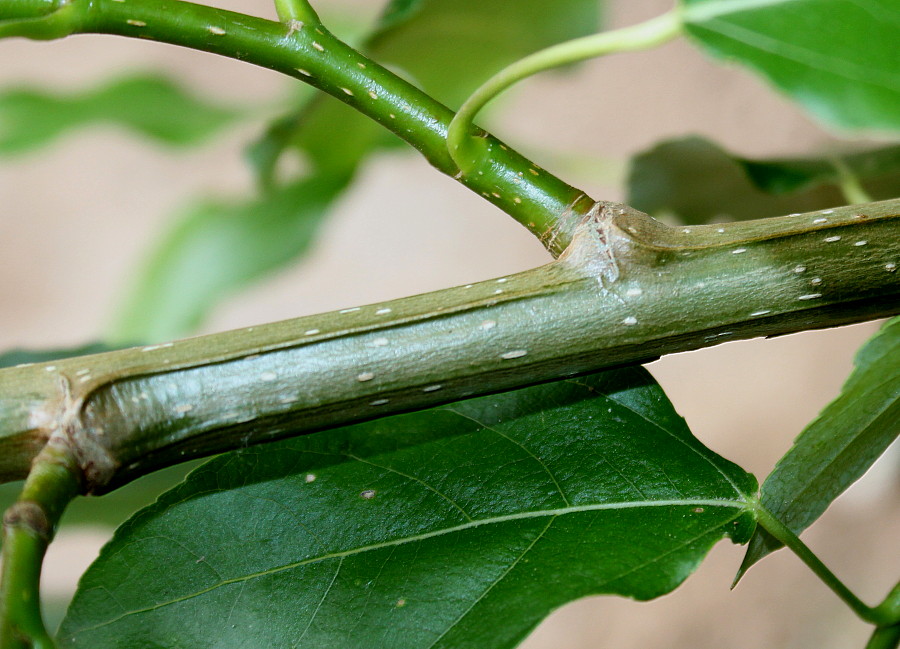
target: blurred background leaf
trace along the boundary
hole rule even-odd
[[[453,108],[458,107],[479,85],[504,67],[533,52],[558,42],[594,33],[600,29],[600,4],[595,0],[555,0],[551,3],[539,0],[393,0],[384,14],[380,29],[369,43],[368,49],[378,62],[395,65],[409,74],[426,92]]]
[[[897,63],[900,58],[900,6],[896,0],[801,0],[762,2],[742,2],[738,0],[682,0],[687,33],[705,50],[714,56],[737,62],[753,70],[825,123],[838,128],[888,132],[900,131],[900,70]]]
[[[838,185],[840,174],[835,164],[836,156],[758,160],[752,160],[731,154],[714,143],[699,137],[687,137],[662,142],[633,158],[627,184],[628,204],[657,217],[671,217],[688,224],[751,219],[824,209],[848,203]],[[900,196],[900,144],[838,156],[841,163],[856,176],[875,201]]]
[[[198,99],[172,80],[162,75],[143,73],[121,78],[94,89],[65,94],[30,88],[8,88],[0,92],[0,156],[24,153],[47,145],[66,132],[89,124],[102,123],[118,126],[167,145],[185,146],[201,143],[247,114],[247,110],[217,105],[207,100]]]
[[[264,193],[259,198],[236,202],[212,201],[200,204],[185,212],[155,251],[131,291],[111,339],[125,341],[132,340],[155,341],[173,338],[198,326],[213,307],[225,296],[255,279],[289,262],[308,249],[317,229],[333,200],[347,186],[352,173],[314,175]]]

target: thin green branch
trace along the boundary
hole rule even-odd
[[[297,30],[306,25],[317,25],[321,22],[316,12],[307,0],[275,0],[275,5],[278,17],[281,21]]]
[[[593,200],[489,135],[482,134],[487,155],[477,173],[462,175],[447,148],[446,138],[453,112],[406,81],[359,53],[318,24],[281,23],[178,0],[144,0],[140,2],[121,2],[114,0],[72,0],[49,14],[46,0],[17,0],[12,8],[0,1],[0,37],[52,38],[78,33],[104,33],[169,43],[238,59],[289,75],[323,90],[383,125],[422,153],[431,164],[502,209],[537,235],[556,256],[568,245],[576,224],[592,208]],[[296,4],[282,11],[298,11]]]
[[[798,536],[760,504],[755,502],[754,509],[758,522],[767,531],[795,553],[813,572],[822,581],[860,618],[877,626],[881,627],[895,623],[884,609],[867,605],[860,599],[800,540]]]
[[[480,138],[475,136],[474,119],[481,109],[502,92],[521,80],[543,71],[569,64],[614,53],[647,49],[663,44],[679,35],[682,28],[680,9],[676,9],[641,24],[576,39],[549,47],[519,60],[500,71],[481,86],[467,99],[452,121],[448,131],[448,144],[449,150],[457,165],[467,174],[475,172],[482,167],[484,159],[488,152]]]
[[[22,648],[53,649],[54,644],[43,622],[40,606],[39,587],[42,561],[48,545],[53,537],[60,518],[66,506],[78,493],[81,487],[80,472],[67,438],[61,433],[56,433],[36,458],[17,502],[8,509],[3,520],[2,577],[0,584],[0,649],[18,649]]]

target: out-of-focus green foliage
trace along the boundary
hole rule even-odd
[[[731,154],[714,143],[700,137],[688,137],[663,142],[633,158],[628,179],[628,202],[634,207],[653,215],[674,217],[687,224],[750,219],[819,210],[846,204],[838,184],[841,180],[838,162],[852,172],[874,199],[885,199],[900,195],[900,146],[889,146],[840,156],[761,160],[752,160]]]
[[[119,126],[165,144],[184,146],[203,142],[248,112],[223,106],[197,98],[167,77],[153,74],[135,74],[84,92],[60,93],[28,88],[8,88],[0,93],[0,156],[26,152],[48,144],[63,134],[89,124],[101,123]]]

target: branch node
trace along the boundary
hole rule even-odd
[[[53,526],[44,509],[39,503],[32,501],[18,501],[8,508],[3,517],[3,525],[6,530],[16,529],[25,530],[38,536],[49,543],[53,535]]]

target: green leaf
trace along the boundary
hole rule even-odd
[[[630,368],[448,405],[428,411],[392,417],[221,456],[193,473],[186,482],[123,526],[84,577],[60,633],[61,647],[339,647],[344,648],[513,647],[554,607],[592,593],[613,593],[645,600],[671,591],[693,571],[711,546],[726,535],[741,543],[751,535],[754,522],[745,500],[757,488],[753,477],[700,445],[645,370]]]
[[[425,91],[449,106],[458,106],[484,81],[505,66],[533,52],[556,43],[593,33],[599,28],[600,12],[597,0],[557,0],[552,3],[539,0],[392,0],[383,17],[380,30],[371,41],[368,50],[380,62],[397,66],[409,73]]]
[[[348,184],[352,176],[348,174],[315,175],[265,193],[261,198],[236,203],[208,202],[188,211],[158,246],[140,277],[114,330],[113,339],[155,341],[176,337],[196,327],[221,298],[253,280],[287,263],[308,248],[325,213],[333,200]]]
[[[841,178],[834,162],[839,156],[808,158],[753,160],[733,155],[708,140],[698,137],[687,137],[663,142],[634,157],[628,179],[628,202],[635,208],[657,216],[673,216],[687,224],[750,219],[819,210],[847,204],[837,185]],[[841,155],[840,160],[862,183],[871,196],[878,201],[900,195],[900,146],[894,145],[866,151]]]
[[[142,135],[170,145],[189,145],[201,142],[237,119],[244,111],[222,107],[194,97],[170,79],[155,74],[140,74],[116,80],[98,88],[77,94],[64,94],[32,89],[8,89],[0,93],[0,156],[25,152],[48,144],[68,130],[96,123],[109,123],[132,130]]]
[[[900,55],[897,35],[900,28],[900,7],[895,0],[682,0],[686,30],[700,46],[715,56],[737,62],[752,69],[824,122],[841,128],[892,131],[900,131],[900,68],[896,65]]]
[[[778,463],[761,488],[761,503],[797,535],[814,522],[839,495],[864,474],[900,433],[900,320],[895,317],[861,348],[855,360],[855,368],[841,392],[797,438],[789,451]],[[768,554],[780,548],[782,544],[759,527],[750,543],[738,575],[738,579],[755,563]]]

